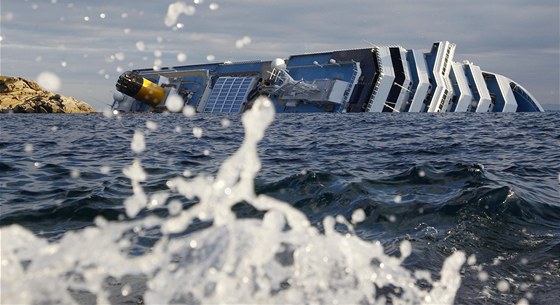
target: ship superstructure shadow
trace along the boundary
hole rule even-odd
[[[446,41],[433,43],[430,52],[406,49],[400,46],[383,46],[293,55],[286,59],[277,59],[268,61],[226,62],[183,66],[159,69],[142,69],[124,72],[118,79],[112,108],[124,112],[165,111],[168,96],[179,95],[185,104],[194,108],[197,112],[214,113],[239,113],[251,108],[253,101],[259,96],[265,95],[271,99],[278,113],[337,112],[535,112],[544,111],[538,101],[518,83],[500,74],[484,71],[478,66],[468,61],[460,63],[453,61],[456,45]]]

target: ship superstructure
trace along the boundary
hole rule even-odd
[[[460,63],[453,61],[456,45],[442,40],[433,44],[429,52],[407,49],[400,46],[383,46],[292,55],[288,58],[265,61],[211,63],[158,69],[143,69],[128,71],[119,77],[116,87],[119,92],[114,95],[113,109],[126,112],[166,111],[171,96],[179,96],[183,103],[202,113],[238,113],[249,109],[256,98],[261,95],[268,96],[273,102],[278,113],[337,112],[532,112],[545,111],[536,99],[518,83],[502,75],[484,71],[478,66],[468,61]]]

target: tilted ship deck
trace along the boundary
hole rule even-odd
[[[518,83],[502,75],[484,71],[478,66],[468,61],[462,63],[454,62],[455,44],[445,41],[433,43],[430,52],[404,49],[400,46],[382,46],[294,55],[288,58],[265,61],[211,63],[158,69],[142,69],[124,72],[119,78],[116,85],[118,92],[114,94],[113,109],[124,112],[166,111],[171,106],[167,101],[179,99],[183,105],[189,105],[201,113],[238,113],[247,110],[258,96],[268,96],[273,102],[277,113],[340,112],[534,112],[545,111],[536,99]]]

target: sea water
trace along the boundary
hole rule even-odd
[[[2,304],[91,304],[124,303],[245,304],[450,304],[454,303],[545,304],[559,296],[560,258],[560,124],[558,113],[418,114],[276,114],[265,98],[244,115],[165,114],[107,115],[0,115],[0,219]]]

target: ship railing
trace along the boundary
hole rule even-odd
[[[366,110],[368,113],[373,106],[374,102],[374,101],[376,97],[378,90],[383,79],[383,74],[380,74],[376,83],[374,87],[366,108]]]
[[[353,73],[350,79],[349,85],[347,87],[343,95],[342,107],[340,107],[340,111],[347,108],[345,107],[348,105],[352,90],[356,84],[360,75],[361,75],[361,70],[359,66],[359,63],[353,61]]]
[[[379,49],[378,47],[374,47],[374,53],[378,63],[378,72],[377,70],[378,75],[379,75],[376,83],[375,84],[373,89],[369,100],[366,107],[366,110],[368,113],[373,106],[378,90],[383,79],[384,73],[383,65],[379,55]]]

